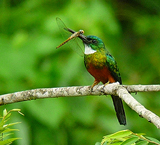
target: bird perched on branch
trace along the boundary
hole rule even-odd
[[[84,63],[87,70],[95,79],[93,84],[91,87],[91,89],[100,82],[101,82],[104,84],[112,83],[118,81],[121,85],[122,83],[122,82],[119,70],[116,62],[112,55],[109,53],[104,44],[102,40],[96,36],[85,36],[81,34],[79,37],[83,42],[85,47],[84,58]],[[121,98],[120,98],[117,96],[111,95],[116,113],[118,120],[121,125],[126,125],[126,119],[124,110]]]
[[[66,27],[65,26],[61,19],[57,18],[56,21],[57,19],[58,24],[62,25],[62,29],[68,31],[72,33],[72,35],[65,41],[56,48],[58,48],[60,47],[72,39],[78,37],[83,41],[85,47],[84,58],[84,63],[87,70],[95,79],[93,84],[91,87],[91,89],[100,82],[101,82],[106,85],[106,84],[116,82],[118,81],[121,85],[122,83],[120,73],[116,62],[112,55],[111,55],[105,47],[105,46],[102,40],[96,36],[87,36],[83,35],[84,31],[82,30],[80,30],[77,32]],[[116,113],[118,120],[121,125],[125,125],[126,123],[126,119],[124,110],[121,98],[120,98],[117,96],[111,95]]]

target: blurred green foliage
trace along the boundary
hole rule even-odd
[[[132,131],[128,130],[123,130],[119,131],[115,133],[104,136],[101,143],[99,144],[102,145],[108,145],[106,144],[113,145],[123,145],[121,144],[126,145],[146,145],[151,144],[156,145],[154,144],[158,145],[160,144],[160,140],[159,142],[157,139],[145,136],[145,134],[143,133],[133,133]],[[97,142],[96,145],[98,144]]]
[[[95,35],[101,38],[105,43],[107,48],[116,59],[122,76],[123,84],[159,84],[160,80],[160,68],[159,64],[160,60],[160,0],[149,1],[137,0],[133,1],[121,0],[117,1],[93,0],[60,1],[52,0],[1,0],[0,3],[0,90],[1,94],[37,88],[70,86],[81,85],[91,85],[95,79],[86,71],[83,62],[83,57],[78,56],[67,44],[56,50],[55,47],[65,40],[62,38],[56,23],[56,17],[60,17],[69,28],[76,30],[83,29],[86,35]],[[14,108],[20,108],[25,115],[24,117],[18,115],[14,118],[14,122],[21,121],[22,123],[18,125],[20,132],[17,132],[17,136],[24,139],[13,142],[16,145],[26,144],[25,145],[35,144],[41,145],[45,144],[50,145],[94,144],[102,139],[102,136],[127,128],[135,132],[143,132],[148,135],[160,140],[160,134],[154,125],[139,117],[138,114],[125,105],[127,120],[127,126],[120,126],[115,115],[112,102],[110,97],[102,96],[89,96],[91,97],[49,99],[30,101],[12,104],[6,106],[2,106],[1,109],[7,108],[7,110]],[[137,100],[141,102],[144,106],[160,116],[160,92],[153,93],[140,93],[134,95]]]
[[[11,129],[10,127],[20,123],[21,122],[16,122],[12,123],[14,122],[7,124],[7,123],[10,119],[12,112],[17,112],[21,114],[22,115],[23,115],[20,111],[22,110],[18,109],[13,109],[9,111],[8,112],[5,108],[3,111],[2,117],[0,117],[0,144],[3,145],[8,145],[12,143],[14,141],[18,139],[21,139],[19,138],[10,138],[10,135],[14,133],[11,132],[20,131],[16,129]]]

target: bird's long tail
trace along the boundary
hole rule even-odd
[[[124,110],[123,105],[121,98],[117,97],[119,96],[113,96],[112,94],[111,98],[112,97],[113,102],[116,113],[116,115],[121,126],[122,125],[126,125],[126,119]]]

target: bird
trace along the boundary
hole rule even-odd
[[[73,30],[66,27],[63,28],[63,29],[72,33],[72,35],[65,41],[56,48],[58,48],[65,44],[65,43],[69,41],[73,38],[79,37],[83,42],[85,48],[84,57],[84,63],[87,70],[95,79],[91,87],[91,91],[93,91],[93,87],[100,83],[101,82],[106,85],[109,83],[120,82],[118,83],[122,84],[122,82],[118,66],[117,67],[117,63],[114,58],[109,52],[106,48],[103,42],[100,38],[96,36],[90,35],[87,36],[83,35],[84,31],[82,30],[80,30],[77,32]],[[126,125],[126,119],[125,112],[123,106],[123,104],[121,98],[118,97],[120,96],[111,95],[116,113],[116,115],[121,126],[122,125]],[[64,26],[65,26],[63,22],[58,18],[57,20]]]
[[[118,66],[117,67],[117,63],[114,58],[109,52],[106,48],[103,42],[99,37],[91,35],[86,36],[82,34],[78,36],[83,42],[85,48],[84,55],[84,63],[87,70],[94,78],[95,79],[93,85],[92,83],[91,89],[93,89],[93,87],[97,85],[101,82],[106,85],[109,83],[120,82],[118,83],[122,84],[122,82]],[[125,112],[123,106],[123,104],[121,98],[118,97],[120,96],[111,95],[116,113],[116,115],[121,126],[122,125],[126,125],[126,119]]]

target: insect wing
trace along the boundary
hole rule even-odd
[[[67,42],[73,50],[81,56],[84,56],[84,53],[82,49],[83,48],[82,41],[78,38],[74,38],[72,39],[71,39]],[[62,35],[65,40],[66,41],[72,34],[72,33],[68,31],[68,29],[61,19],[57,17],[56,20],[57,24]]]

